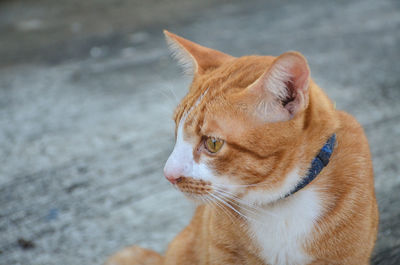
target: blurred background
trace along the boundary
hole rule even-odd
[[[166,29],[207,46],[238,56],[249,54],[278,55],[289,50],[298,50],[308,58],[313,78],[337,104],[337,108],[350,112],[362,123],[369,139],[374,161],[376,189],[381,214],[380,231],[372,264],[400,264],[400,63],[400,0],[289,1],[285,0],[249,1],[177,0],[103,0],[69,1],[40,0],[1,0],[0,5],[0,265],[25,264],[101,264],[108,255],[123,247],[134,243],[163,252],[168,243],[190,220],[193,206],[163,178],[162,168],[174,144],[174,126],[171,116],[174,108],[185,92],[190,81],[169,57],[161,30]]]

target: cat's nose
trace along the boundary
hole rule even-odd
[[[171,182],[172,184],[176,184],[183,179],[183,177],[179,177],[177,178],[173,176],[169,176],[167,175],[165,176],[167,180]]]
[[[164,168],[164,175],[167,180],[173,184],[175,184],[179,182],[183,177],[181,176],[181,172],[178,170],[169,170],[169,168],[165,167]]]
[[[183,176],[184,172],[184,168],[180,162],[179,164],[180,161],[176,159],[173,158],[175,157],[171,155],[167,161],[164,168],[164,175],[167,180],[173,184],[176,184],[181,176]]]

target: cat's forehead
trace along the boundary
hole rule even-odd
[[[249,56],[236,59],[224,64],[219,67],[201,75],[195,76],[189,91],[176,109],[175,114],[176,130],[181,124],[185,133],[186,140],[195,137],[200,137],[204,135],[212,136],[222,138],[226,140],[231,139],[238,139],[245,133],[247,129],[256,124],[256,122],[252,122],[253,115],[249,115],[249,110],[253,107],[241,101],[241,93],[261,76],[269,67],[272,64],[274,57],[262,56]]]
[[[213,69],[201,75],[195,75],[187,95],[185,96],[176,109],[174,117],[177,125],[185,114],[189,114],[190,119],[199,119],[195,116],[209,117],[210,112],[215,115],[222,111],[224,113],[228,111],[233,111],[238,108],[246,107],[234,101],[236,93],[238,94],[254,82],[267,70],[274,60],[273,56],[244,56],[228,62],[215,69]]]
[[[245,56],[228,61],[218,67],[219,68],[212,69],[201,75],[196,76],[194,79],[190,90],[197,90],[205,87],[212,88],[222,94],[236,93],[235,88],[246,88],[258,78],[260,77],[262,73],[266,71],[272,63],[275,58],[271,56]]]

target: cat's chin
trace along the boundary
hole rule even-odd
[[[200,195],[188,193],[185,192],[183,193],[186,198],[197,206],[204,205],[211,202],[206,200],[207,195]]]

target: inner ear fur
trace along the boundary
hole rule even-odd
[[[168,45],[171,51],[174,58],[176,58],[181,65],[185,73],[192,74],[201,74],[205,72],[211,68],[216,68],[225,62],[234,58],[234,57],[219,51],[205,47],[174,34],[164,30],[165,37]]]
[[[283,54],[276,58],[272,64],[249,88],[252,93],[257,95],[257,110],[258,114],[270,121],[285,121],[294,117],[298,112],[307,107],[308,101],[308,89],[310,77],[310,71],[306,59],[301,53],[291,51]]]

